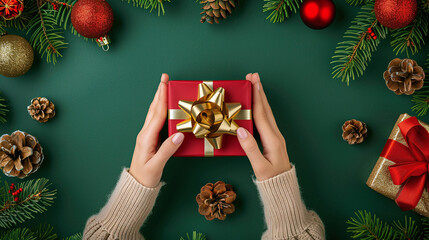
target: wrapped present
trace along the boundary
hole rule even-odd
[[[174,156],[241,156],[245,154],[240,145],[236,136],[236,130],[240,127],[246,128],[251,133],[253,133],[253,127],[251,107],[252,101],[252,85],[250,81],[244,80],[238,80],[234,81],[168,81],[168,124],[169,136],[179,131],[185,133],[185,140]]]
[[[392,132],[366,184],[374,190],[389,198],[394,199],[398,206],[405,211],[412,210],[424,216],[429,217],[429,195],[428,190],[429,184],[428,173],[429,151],[429,125],[419,121],[416,117],[412,117],[406,114],[402,114],[396,123]]]

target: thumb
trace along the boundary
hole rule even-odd
[[[152,157],[151,161],[155,164],[158,165],[163,168],[166,163],[170,157],[174,154],[181,145],[184,139],[184,134],[179,132],[172,135],[164,141],[158,150],[156,154]]]
[[[237,133],[238,139],[242,148],[245,152],[251,163],[254,170],[259,169],[266,163],[266,159],[265,158],[262,154],[254,137],[244,128],[241,127],[237,129]]]

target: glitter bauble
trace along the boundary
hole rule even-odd
[[[22,75],[26,73],[31,67],[33,63],[34,57],[33,48],[26,39],[20,36],[16,35],[5,35],[0,37],[0,74],[9,77],[17,77]]]
[[[410,24],[415,18],[417,14],[418,5],[417,0],[376,0],[375,2],[374,9],[377,20],[384,26],[392,29],[396,29],[404,27]]]
[[[336,9],[334,3],[330,0],[304,0],[300,8],[300,15],[303,22],[309,27],[313,29],[321,29],[325,28],[330,25],[333,21],[335,17],[336,13]]]
[[[97,38],[104,37],[110,30],[113,24],[114,17],[113,16],[113,11],[110,5],[104,0],[78,0],[74,5],[71,14],[71,21],[73,26],[79,34],[85,37],[90,38]]]

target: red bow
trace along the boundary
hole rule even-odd
[[[400,208],[405,211],[414,209],[418,203],[425,187],[429,189],[428,180],[429,146],[429,132],[421,125],[416,117],[411,117],[398,124],[399,127],[408,147],[394,140],[389,139],[386,144],[380,156],[397,163],[389,167],[390,174],[394,184],[397,185],[402,185],[396,197],[395,201]]]

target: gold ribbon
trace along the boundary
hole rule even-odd
[[[224,134],[236,135],[236,131],[239,127],[237,123],[233,120],[251,120],[252,118],[251,110],[241,110],[241,103],[225,103],[224,100],[225,92],[224,88],[220,87],[213,91],[213,81],[206,81],[198,85],[198,99],[195,101],[190,101],[180,100],[178,104],[181,109],[169,109],[168,116],[169,119],[183,119],[185,120],[177,124],[176,129],[180,132],[192,132],[198,138],[204,138],[204,148],[205,156],[213,156],[214,152],[214,149],[220,149],[222,146],[222,140]]]

